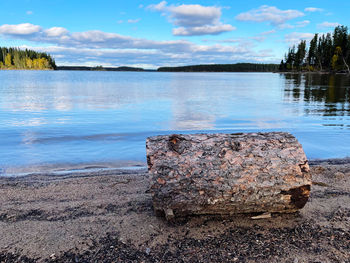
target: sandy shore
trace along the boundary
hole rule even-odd
[[[151,198],[146,192],[148,188],[148,176],[146,170],[105,170],[88,172],[57,174],[40,174],[14,178],[0,178],[0,262],[350,262],[350,159],[311,161],[313,184],[310,199],[305,208],[295,214],[274,214],[270,219],[252,220],[248,214],[229,218],[221,218],[206,216],[185,218],[173,223],[169,223],[153,214]]]

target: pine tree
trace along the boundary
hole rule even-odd
[[[304,40],[302,40],[299,44],[297,48],[297,51],[295,55],[295,65],[298,70],[300,70],[303,64],[306,53],[306,41]]]
[[[306,41],[302,40],[297,46],[297,51],[295,51],[295,46],[289,49],[283,60],[281,62],[280,67],[289,70],[302,70],[305,61],[309,70],[319,69],[318,70],[345,70],[350,73],[350,36],[348,33],[348,28],[345,26],[338,26],[334,29],[333,36],[329,33],[319,36],[319,34],[315,34],[309,44],[309,49],[306,48]],[[307,53],[306,59],[304,58]]]
[[[318,34],[315,34],[313,38],[310,42],[310,45],[308,53],[307,60],[308,65],[313,66],[315,66],[316,58],[317,45],[318,39]]]

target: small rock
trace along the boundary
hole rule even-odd
[[[165,211],[165,215],[167,220],[171,220],[174,219],[175,216],[173,210],[171,209],[166,209]]]
[[[333,175],[338,179],[344,179],[345,177],[344,173],[340,172],[337,172]]]
[[[158,178],[157,181],[159,184],[164,185],[166,182],[164,179],[160,178]]]

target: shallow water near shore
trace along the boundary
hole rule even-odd
[[[99,72],[77,71],[0,71],[0,174],[5,175],[15,171],[27,172],[39,167],[82,166],[87,165],[105,168],[102,164],[109,163],[108,169],[119,165],[110,165],[126,161],[144,164],[146,159],[145,141],[148,136],[176,133],[198,133],[207,132],[214,133],[284,131],[291,132],[301,143],[309,159],[324,158],[342,158],[350,155],[350,83],[348,75],[306,74],[243,73],[169,73],[147,72]]]

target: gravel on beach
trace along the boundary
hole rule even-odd
[[[12,178],[0,177],[0,262],[292,262],[350,262],[350,159],[338,159],[310,161],[313,180],[310,200],[300,212],[292,214],[272,214],[271,218],[256,220],[251,219],[251,215],[239,215],[231,217],[201,216],[183,218],[171,223],[153,213],[151,196],[147,191],[149,186],[147,170],[106,170],[55,175],[42,173]]]

